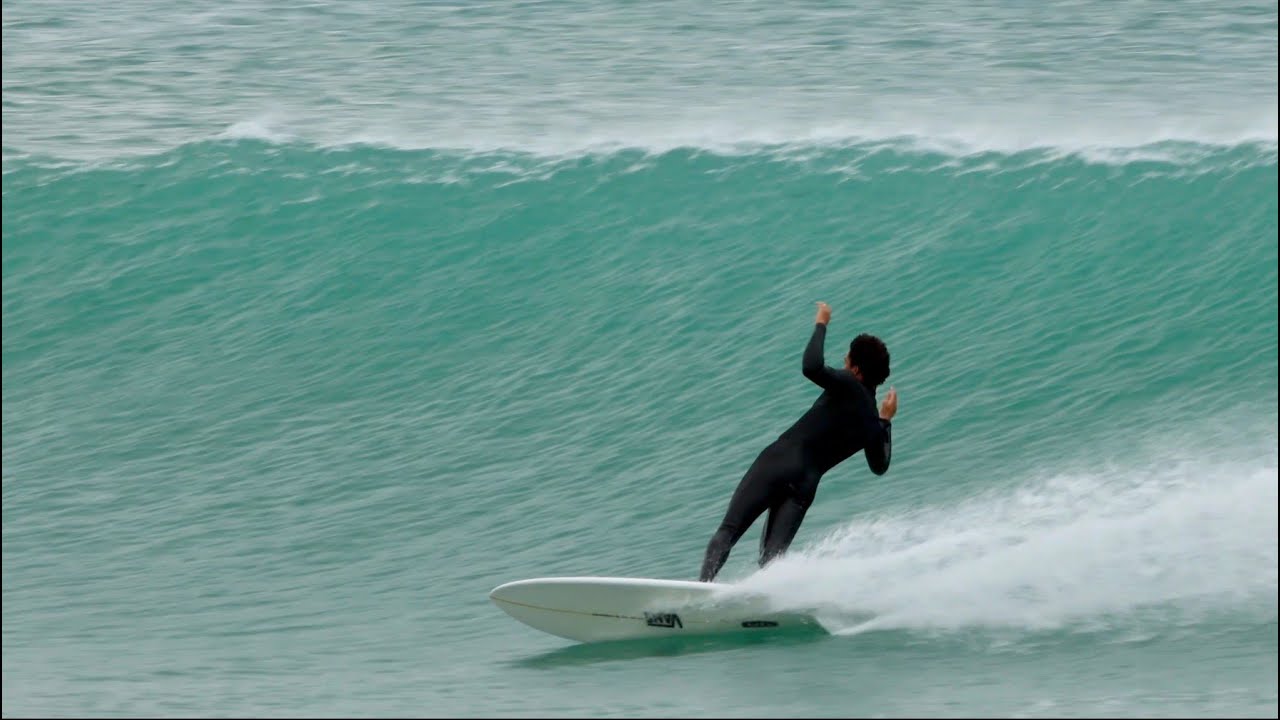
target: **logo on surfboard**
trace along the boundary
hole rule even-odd
[[[677,613],[656,613],[644,612],[646,624],[653,627],[678,628],[683,629],[683,624]]]

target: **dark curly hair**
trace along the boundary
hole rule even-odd
[[[859,334],[850,344],[848,356],[851,365],[860,368],[864,385],[873,389],[882,384],[890,376],[890,355],[886,346],[878,337],[868,334]]]

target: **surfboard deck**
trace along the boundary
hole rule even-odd
[[[821,627],[815,618],[807,614],[772,610],[764,597],[736,593],[729,584],[646,578],[605,577],[548,577],[514,581],[496,587],[488,594],[493,603],[516,620],[543,632],[583,643],[687,635],[750,632]]]

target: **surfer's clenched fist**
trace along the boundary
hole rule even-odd
[[[898,404],[896,389],[891,387],[884,401],[882,402],[879,413],[880,417],[884,420],[889,421],[896,415]]]
[[[831,316],[831,308],[827,303],[819,301],[817,305],[818,308],[815,323],[824,325],[828,324]]]

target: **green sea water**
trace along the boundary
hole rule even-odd
[[[8,716],[879,716],[1275,716],[1277,712],[1277,13],[1275,3],[820,3],[410,2],[178,5],[132,0],[108,8],[51,0],[3,3],[3,715]],[[826,634],[579,646],[517,624],[487,600],[488,590],[510,580],[553,574],[693,578],[734,487],[757,453],[814,401],[799,364],[818,299],[833,305],[827,362],[860,331],[885,338],[900,399],[891,471],[876,478],[859,455],[828,474],[788,556],[763,570],[754,565],[758,526],[735,549],[721,577],[788,607],[825,607]]]

